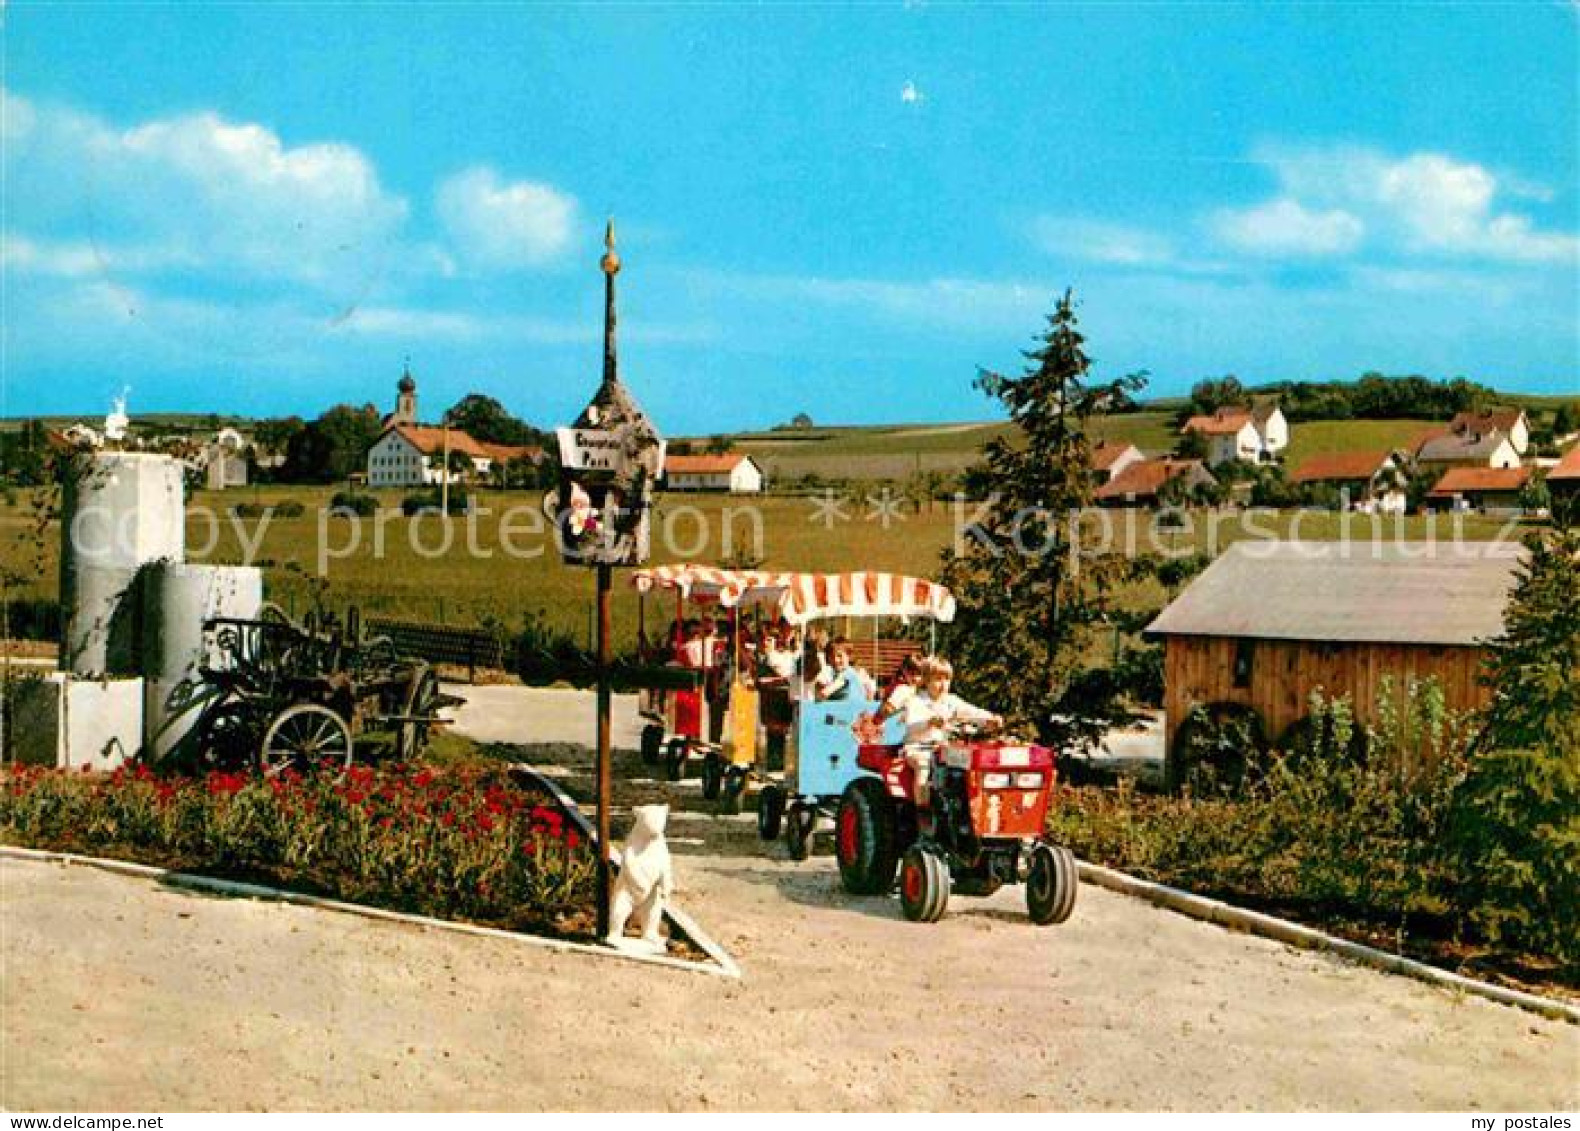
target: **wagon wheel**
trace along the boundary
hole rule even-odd
[[[397,725],[395,752],[397,758],[405,760],[413,758],[427,745],[432,719],[435,714],[439,692],[437,678],[429,667],[424,664],[417,668],[408,687],[401,712],[406,718]],[[415,721],[420,715],[425,721]]]
[[[260,748],[260,767],[265,776],[273,777],[288,768],[304,774],[320,769],[342,772],[350,767],[354,750],[350,728],[344,719],[334,711],[318,704],[306,703],[293,706],[280,713],[268,728]]]
[[[194,753],[198,765],[205,770],[236,772],[251,768],[254,753],[258,748],[258,723],[256,710],[243,701],[236,699],[221,699],[209,705],[196,723]]]
[[[785,812],[786,797],[784,791],[778,786],[770,784],[763,787],[758,796],[758,831],[760,839],[771,842],[779,836]]]
[[[803,861],[810,855],[817,818],[817,809],[813,805],[797,804],[792,806],[786,814],[786,825],[785,832],[787,848],[791,859],[797,861]]]
[[[665,765],[667,776],[670,781],[679,781],[683,779],[688,752],[688,743],[686,739],[677,737],[670,740],[666,750]]]
[[[705,800],[713,801],[717,799],[720,792],[724,770],[721,757],[715,752],[710,750],[705,754],[701,773],[702,795]]]
[[[642,729],[641,736],[641,759],[644,764],[655,765],[659,762],[663,744],[664,732],[663,727],[655,724],[649,724]]]
[[[742,804],[747,782],[746,771],[739,767],[730,767],[725,772],[720,792],[719,805],[719,812],[724,815],[738,815],[742,810]]]

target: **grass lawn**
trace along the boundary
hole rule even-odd
[[[544,524],[531,518],[541,492],[483,492],[477,520],[408,519],[398,513],[400,492],[378,492],[385,513],[354,528],[347,519],[322,515],[333,487],[254,487],[220,494],[198,491],[189,499],[188,560],[235,564],[250,560],[264,568],[267,596],[298,615],[308,609],[318,588],[331,608],[357,603],[364,612],[462,624],[494,619],[514,628],[539,609],[551,625],[585,640],[591,628],[593,574],[560,564]],[[746,499],[704,495],[662,495],[655,514],[654,561],[722,562],[742,553],[762,559],[766,568],[823,571],[870,569],[933,576],[942,550],[954,541],[957,514],[969,517],[973,506],[941,503],[920,514],[909,512],[885,531],[867,504],[847,502],[833,524],[818,520],[813,499],[781,496]],[[1113,511],[1106,514],[1113,544],[1161,552],[1217,549],[1246,537],[1290,537],[1319,541],[1368,536],[1372,519],[1321,512],[1244,515],[1232,512],[1192,512],[1187,530],[1156,532],[1149,511]],[[0,509],[0,568],[15,570],[27,580],[15,590],[34,597],[57,594],[59,526],[45,530],[38,555],[31,525],[18,507]],[[1452,537],[1456,520],[1412,518],[1378,525],[1383,537],[1413,540]],[[637,599],[623,575],[616,581],[614,613],[617,646],[635,640]],[[299,519],[237,519],[228,510],[241,502],[276,502],[295,499],[308,509]],[[1469,518],[1457,520],[1462,537],[1478,541],[1519,532],[1496,520]],[[648,625],[669,614],[662,602],[649,602]],[[1159,595],[1147,590],[1131,596],[1137,603],[1155,603]]]

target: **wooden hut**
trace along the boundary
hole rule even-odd
[[[1506,600],[1515,580],[1520,548],[1502,542],[1477,545],[1438,543],[1307,543],[1246,541],[1231,546],[1149,625],[1147,634],[1165,641],[1165,729],[1172,778],[1176,734],[1194,707],[1254,712],[1267,739],[1276,742],[1307,715],[1310,694],[1320,688],[1328,697],[1349,696],[1360,720],[1372,719],[1382,678],[1391,676],[1396,687],[1409,680],[1435,677],[1443,686],[1448,708],[1459,712],[1484,707],[1490,695],[1479,679],[1486,640],[1501,634]]]

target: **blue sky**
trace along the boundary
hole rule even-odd
[[[967,8],[914,2],[878,6],[44,5],[12,2],[4,10],[4,414],[98,412],[126,385],[133,410],[315,414],[336,401],[388,403],[408,353],[429,417],[467,391],[487,392],[539,425],[570,419],[599,378],[601,224],[616,215],[621,245],[622,372],[666,432],[691,433],[770,425],[805,410],[821,423],[988,418],[993,409],[970,385],[977,366],[1015,367],[1058,292],[1073,286],[1100,375],[1149,369],[1156,395],[1232,371],[1244,380],[1352,378],[1367,369],[1470,377],[1515,390],[1580,394],[1580,11],[1574,4],[1067,4]]]

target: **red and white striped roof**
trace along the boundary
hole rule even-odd
[[[955,616],[955,600],[947,588],[929,580],[873,571],[832,574],[728,570],[689,564],[676,564],[635,571],[631,583],[644,593],[656,588],[674,589],[692,600],[715,601],[726,608],[761,602],[772,606],[779,616],[796,626],[824,617],[922,616],[947,622]]]

